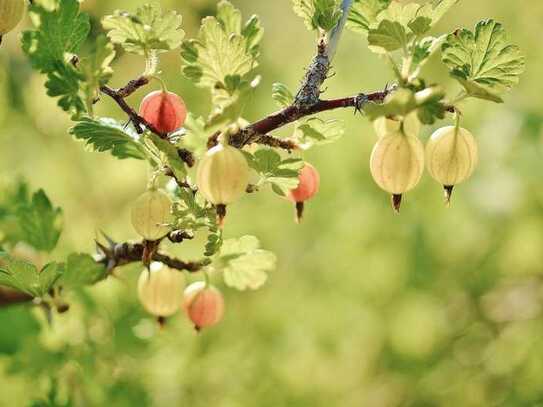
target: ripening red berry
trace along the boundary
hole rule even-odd
[[[187,108],[182,98],[174,93],[161,91],[154,91],[146,96],[141,103],[139,113],[144,119],[155,127],[159,131],[163,133],[170,133],[177,130],[182,127],[186,119],[187,113]]]
[[[299,184],[297,188],[290,191],[288,194],[287,198],[296,204],[297,214],[296,220],[299,222],[303,215],[304,202],[311,199],[318,193],[320,185],[320,176],[315,167],[308,163],[307,162],[300,172],[299,177]]]
[[[201,281],[192,284],[185,289],[184,294],[184,302],[183,307],[189,318],[193,322],[196,329],[198,330],[216,325],[222,320],[224,313],[224,299],[220,291],[213,286],[209,285]]]

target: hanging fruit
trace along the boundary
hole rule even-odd
[[[173,315],[178,311],[183,302],[183,291],[185,287],[185,278],[183,274],[177,270],[173,270],[161,264],[153,263],[149,270],[145,269],[141,272],[138,282],[138,293],[139,299],[146,311],[155,316],[165,318]]]
[[[192,284],[185,289],[183,307],[189,318],[193,322],[196,329],[198,330],[216,325],[222,320],[224,313],[224,299],[220,291],[215,287],[204,282],[197,282]]]
[[[305,202],[311,199],[318,193],[320,185],[320,176],[315,167],[308,163],[305,163],[305,165],[300,172],[299,177],[299,184],[297,188],[289,191],[287,198],[296,204],[296,221],[298,222],[303,218],[304,204]]]
[[[154,241],[163,238],[170,230],[172,202],[167,193],[161,190],[151,189],[140,196],[136,201],[132,209],[131,216],[132,224],[137,233],[141,235],[145,240]]]

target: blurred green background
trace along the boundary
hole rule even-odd
[[[292,206],[268,192],[248,196],[230,209],[226,237],[254,234],[279,257],[279,266],[263,290],[244,294],[226,289],[227,313],[222,325],[198,335],[180,314],[163,331],[139,308],[134,287],[139,267],[125,268],[118,279],[110,279],[70,298],[72,309],[65,315],[54,315],[52,326],[46,324],[42,311],[24,306],[0,309],[0,406],[26,406],[57,388],[61,402],[70,395],[77,406],[218,406],[222,407],[335,406],[543,406],[543,191],[541,187],[543,136],[543,96],[541,90],[543,1],[464,0],[437,28],[446,33],[460,26],[472,28],[479,19],[490,17],[503,22],[511,38],[527,55],[527,68],[520,85],[501,106],[473,100],[464,106],[464,124],[479,140],[481,162],[474,178],[455,191],[452,208],[444,208],[440,187],[426,175],[419,188],[406,196],[401,216],[393,215],[388,198],[370,178],[368,160],[375,137],[367,120],[346,110],[327,115],[346,120],[347,134],[339,143],[307,152],[305,158],[321,170],[322,184],[320,196],[309,204],[303,225],[294,225]],[[34,188],[44,188],[54,202],[65,210],[65,229],[55,256],[60,259],[71,250],[92,252],[97,229],[104,230],[120,241],[136,238],[129,222],[129,204],[146,188],[146,168],[142,162],[116,160],[107,154],[91,153],[66,133],[71,121],[44,92],[43,77],[32,71],[19,46],[18,33],[30,24],[26,20],[0,47],[0,174],[4,181],[25,177]],[[232,0],[247,16],[259,13],[266,31],[260,69],[264,81],[246,115],[250,121],[274,110],[270,85],[277,80],[295,89],[313,52],[314,39],[292,12],[289,0],[266,1]],[[325,97],[336,97],[380,89],[393,78],[385,63],[369,52],[362,38],[347,31],[342,41]],[[199,91],[180,75],[180,58],[177,52],[162,57],[162,69],[170,89],[183,95],[193,113],[208,114],[208,95]],[[188,37],[195,37],[201,17],[214,13],[214,0],[161,0],[161,6],[181,11]],[[134,8],[145,1],[86,0],[82,7],[96,20],[118,8]],[[115,63],[114,86],[119,86],[142,71],[141,61],[123,54]],[[435,59],[422,76],[456,90],[446,71]],[[200,258],[201,240],[171,250],[185,259]],[[124,118],[118,108],[105,99],[100,102],[98,114]],[[129,98],[137,106],[145,90]],[[425,140],[433,130],[427,127],[423,135]]]

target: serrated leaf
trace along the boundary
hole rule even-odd
[[[442,18],[453,6],[459,2],[459,0],[433,0],[428,3],[424,5],[419,9],[418,14],[420,16],[424,16],[430,18],[431,22],[431,26],[433,26],[442,19]]]
[[[207,17],[203,19],[197,39],[183,42],[181,54],[185,65],[183,69],[184,75],[198,86],[212,89],[228,89],[227,78],[238,76],[241,80],[257,66],[256,58],[259,52],[259,43],[262,36],[262,31],[257,17],[252,17],[242,30],[239,14],[228,1],[221,1],[218,7],[219,11],[217,17]]]
[[[219,254],[218,264],[220,264],[219,268],[223,270],[225,284],[239,290],[244,290],[248,289],[255,290],[259,288],[266,282],[269,272],[275,269],[277,260],[275,255],[271,252],[260,249],[260,244],[257,238],[253,236],[244,236],[238,239],[229,239],[224,241]]]
[[[59,208],[54,208],[49,199],[43,190],[38,190],[32,197],[31,201],[17,208],[17,218],[20,224],[23,239],[28,243],[38,250],[49,252],[55,248],[60,236],[62,229],[62,210]]]
[[[30,6],[29,11],[36,29],[24,32],[22,38],[22,48],[28,56],[34,68],[47,75],[46,87],[48,95],[54,97],[59,96],[59,106],[64,110],[71,113],[75,117],[79,117],[86,111],[85,103],[80,94],[81,81],[85,78],[69,61],[72,55],[78,53],[82,44],[87,37],[90,30],[90,25],[88,15],[79,12],[79,2],[75,0],[60,0],[53,9],[47,9],[36,2]]]
[[[347,24],[347,27],[353,31],[358,33],[367,34],[370,28],[374,28],[378,22],[378,15],[388,8],[392,0],[358,0],[352,5]]]
[[[272,98],[280,107],[284,108],[290,106],[294,100],[294,96],[287,86],[281,83],[274,83],[272,86]]]
[[[451,76],[460,82],[470,96],[492,101],[499,103],[503,101],[500,95],[517,85],[525,67],[525,59],[518,47],[509,43],[502,25],[492,20],[485,20],[477,23],[474,34],[465,28],[449,35],[442,47],[442,60],[449,67]]]
[[[309,30],[321,30],[325,32],[329,32],[336,27],[342,16],[341,4],[341,0],[292,0],[294,13],[303,19],[306,26]]]
[[[172,143],[167,140],[161,138],[155,134],[151,133],[150,132],[149,137],[151,141],[158,151],[160,159],[163,165],[164,166],[170,168],[173,172],[176,178],[180,180],[185,178],[187,174],[187,170],[183,161],[180,157],[177,149]]]
[[[416,44],[413,50],[412,69],[419,69],[423,67],[434,53],[439,49],[444,40],[445,40],[446,36],[442,36],[437,38],[432,37],[428,37],[424,38]]]
[[[408,37],[405,29],[399,22],[387,20],[383,20],[379,24],[377,28],[369,30],[368,37],[368,41],[371,49],[376,52],[380,53],[391,52],[407,47]]]
[[[102,118],[95,120],[88,118],[84,118],[68,131],[77,139],[84,140],[88,146],[92,147],[96,152],[109,152],[117,158],[122,159],[130,158],[139,159],[146,159],[147,155],[145,150],[139,140],[139,136],[135,132],[114,120],[109,118]]]
[[[164,52],[178,48],[181,44],[185,34],[180,27],[182,22],[182,17],[174,11],[163,13],[160,7],[157,3],[143,5],[143,6],[137,9],[136,13],[132,14],[122,11],[117,10],[113,15],[107,16],[101,21],[104,29],[109,30],[108,35],[112,42],[120,45],[128,52],[141,55],[148,55],[152,52]]]
[[[93,257],[87,254],[78,253],[74,253],[69,255],[64,266],[64,271],[59,282],[64,288],[72,289],[79,288],[97,283],[107,277],[107,270],[104,265],[96,262]]]
[[[416,18],[409,22],[408,26],[413,33],[418,36],[422,36],[430,30],[432,26],[432,19],[428,17],[424,16],[417,16]]]
[[[332,143],[338,140],[344,135],[345,129],[343,121],[334,119],[326,121],[316,117],[313,117],[306,120],[295,128],[294,137],[296,141],[302,148],[307,149],[314,146]]]
[[[15,258],[4,252],[0,252],[0,285],[4,285],[25,293],[33,297],[40,297],[45,296],[62,274],[62,268],[56,263],[49,263],[39,272],[34,265],[26,261]]]
[[[243,152],[247,159],[250,167],[256,171],[262,179],[257,183],[258,187],[269,183],[274,191],[280,190],[282,195],[286,194],[289,190],[294,189],[298,186],[299,182],[298,178],[299,172],[304,166],[303,160],[294,158],[290,158],[282,160],[280,155],[275,150],[268,148],[263,148],[256,151],[254,155],[247,152]]]

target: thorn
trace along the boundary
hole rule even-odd
[[[454,188],[454,186],[445,186],[443,187],[444,189],[445,203],[447,207],[450,207],[451,202],[451,198]]]
[[[107,235],[104,231],[100,230],[100,233],[104,238],[110,246],[112,248],[116,246],[117,244],[111,237]]]
[[[104,257],[109,257],[109,254],[111,254],[111,250],[105,246],[97,240],[95,240],[96,248],[97,252],[101,255],[106,256]]]
[[[392,204],[394,211],[398,214],[400,213],[400,209],[402,201],[402,194],[393,194],[392,197]]]
[[[304,212],[304,206],[305,208],[304,202],[296,202],[296,213],[295,222],[298,224],[300,224],[302,220]]]

